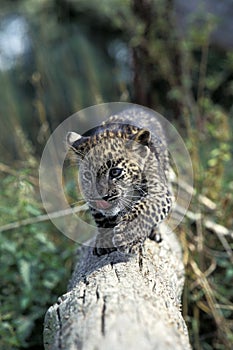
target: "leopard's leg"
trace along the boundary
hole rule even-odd
[[[113,244],[117,249],[119,251],[122,253],[127,254],[134,254],[138,253],[146,238],[147,237],[146,232],[149,232],[146,228],[146,223],[138,222],[138,225],[133,225],[133,223],[131,222],[121,222],[121,224],[116,226],[115,227],[113,231],[114,231],[113,240],[112,238]]]
[[[155,228],[162,221],[163,221],[168,214],[170,210],[171,205],[171,200],[168,192],[164,192],[166,193],[161,193],[155,197],[151,196],[145,197],[141,202],[134,206],[133,210],[129,213],[114,227],[113,232],[114,232],[113,239],[113,245],[119,250],[127,253],[134,244],[138,242],[144,242],[147,237],[151,235],[157,242],[161,242],[161,237],[159,233],[155,231],[151,232],[151,227]],[[162,189],[166,190],[165,185]]]
[[[115,247],[111,248],[103,248],[96,246],[93,249],[93,255],[100,256],[104,255],[109,254],[112,252],[118,250]]]
[[[112,237],[113,233],[112,230],[105,229],[101,229],[97,234],[95,242],[95,245],[93,249],[93,254],[99,256],[111,253],[112,252],[117,250],[115,246],[114,248],[112,241]]]

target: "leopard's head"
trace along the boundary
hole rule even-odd
[[[76,153],[79,170],[79,182],[84,197],[90,207],[100,212],[106,216],[112,216],[116,215],[120,212],[125,212],[130,211],[134,203],[146,194],[147,189],[144,168],[150,153],[149,145],[151,136],[149,130],[129,127],[120,133],[118,127],[115,131],[109,129],[90,136],[82,136],[73,132],[67,133],[67,140],[68,146]]]

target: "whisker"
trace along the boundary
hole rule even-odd
[[[126,192],[126,193],[125,197],[132,198],[136,198],[141,197],[140,194],[139,194],[135,195],[137,194],[133,195],[133,194],[131,196],[130,192]],[[134,193],[136,191],[131,191]]]
[[[125,197],[121,197],[123,198],[120,198],[120,204],[125,205],[123,206],[129,209],[132,209],[132,205],[131,201],[125,198]]]
[[[138,189],[138,191],[137,189],[138,194],[132,194],[132,195],[129,193],[135,193],[135,190],[131,190],[126,192],[126,196],[133,198],[138,198],[146,195],[148,193],[146,192]]]

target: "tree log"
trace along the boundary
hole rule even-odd
[[[81,248],[78,255],[78,261],[67,293],[58,299],[57,303],[49,308],[45,317],[44,338],[45,350],[71,349],[98,350],[132,350],[141,350],[191,349],[186,326],[181,313],[181,297],[184,281],[184,270],[181,249],[177,239],[173,232],[163,234],[164,226],[162,225],[161,233],[164,240],[159,244],[146,239],[142,253],[134,256],[125,255],[115,252],[99,257],[92,255],[92,248],[86,245]]]

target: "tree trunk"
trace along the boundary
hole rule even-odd
[[[56,304],[49,308],[46,315],[44,333],[45,350],[71,349],[98,350],[138,350],[191,349],[186,326],[180,311],[180,302],[184,279],[184,267],[182,261],[181,249],[176,237],[173,232],[163,234],[165,227],[161,225],[163,238],[162,243],[158,244],[148,239],[144,245],[143,252],[135,256],[126,256],[116,252],[99,257],[93,255],[91,247],[83,246],[79,253],[78,262],[71,281],[68,292],[60,298]]]

